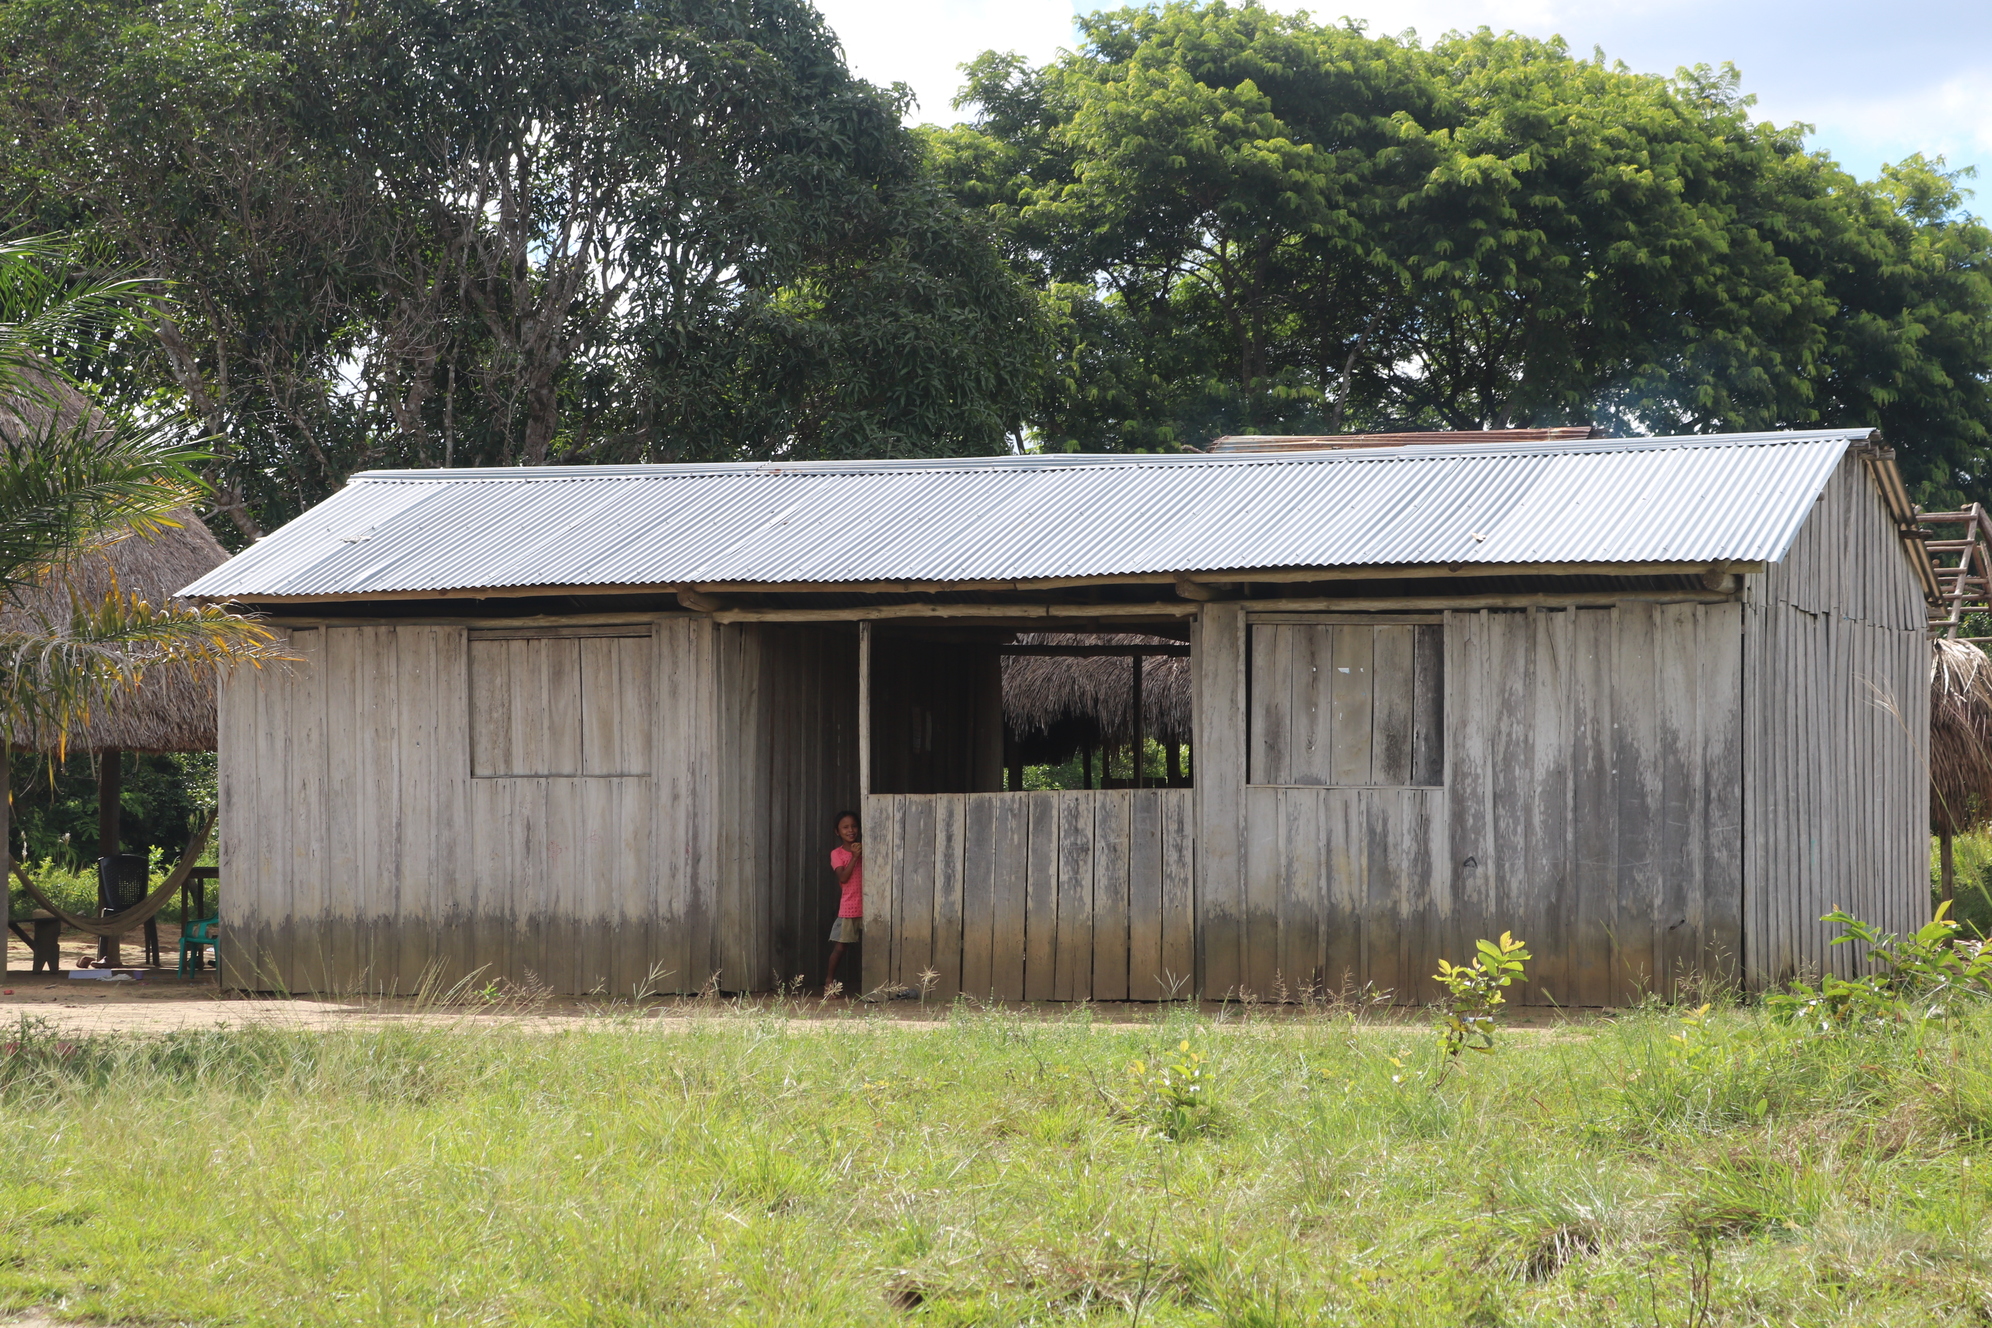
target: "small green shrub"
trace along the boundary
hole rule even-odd
[[[1906,938],[1880,931],[1840,909],[1826,915],[1820,920],[1840,924],[1844,931],[1831,944],[1862,943],[1879,972],[1850,979],[1826,974],[1817,988],[1795,980],[1786,991],[1768,994],[1765,1004],[1777,1019],[1824,1033],[1879,1022],[1954,1018],[1964,1006],[1992,1000],[1992,942],[1959,939],[1959,925],[1948,917],[1948,905],[1939,905],[1933,920]]]
[[[1525,979],[1525,962],[1533,957],[1520,941],[1504,930],[1499,941],[1478,940],[1475,957],[1470,965],[1456,966],[1442,958],[1436,978],[1447,994],[1439,1008],[1437,1029],[1444,1062],[1433,1088],[1443,1083],[1457,1065],[1464,1051],[1491,1052],[1496,1018],[1509,986]]]
[[[1204,1057],[1184,1039],[1170,1059],[1152,1064],[1142,1060],[1134,1061],[1128,1070],[1139,1112],[1154,1129],[1170,1140],[1181,1140],[1207,1132],[1212,1124],[1213,1108]]]

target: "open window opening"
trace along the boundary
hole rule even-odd
[[[1123,633],[1021,633],[991,629],[876,631],[871,649],[871,791],[878,793],[934,793],[1191,787],[1193,772],[1189,646],[1181,637]]]

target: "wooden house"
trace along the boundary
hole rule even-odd
[[[1671,438],[1381,443],[1218,456],[1026,456],[953,460],[371,472],[187,590],[270,614],[303,663],[241,674],[223,688],[220,730],[224,906],[236,986],[390,990],[476,974],[576,991],[758,989],[819,975],[834,895],[826,862],[835,811],[862,808],[867,839],[862,985],[1006,999],[1118,1000],[1369,985],[1421,1000],[1439,957],[1463,958],[1475,938],[1513,930],[1537,955],[1527,999],[1611,1006],[1691,972],[1762,982],[1856,962],[1817,919],[1836,905],[1898,930],[1927,916],[1928,570],[1891,452],[1867,430]],[[1002,659],[1063,651],[1122,661],[1187,660],[1191,739],[1182,776],[1069,791],[1007,791]]]

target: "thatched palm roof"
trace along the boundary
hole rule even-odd
[[[101,604],[114,588],[156,604],[177,599],[174,593],[226,561],[229,555],[195,513],[184,508],[172,515],[178,525],[149,535],[130,535],[73,558],[40,586],[0,600],[0,631],[33,632],[45,621],[65,625],[71,617],[72,592],[85,604]],[[114,750],[150,752],[213,750],[216,744],[216,699],[212,671],[173,666],[149,669],[140,686],[94,706],[89,722],[68,735],[67,750],[87,752]],[[10,441],[33,437],[46,427],[52,410],[66,419],[79,418],[90,409],[86,398],[58,379],[37,375],[42,400],[17,395],[0,399],[0,436]],[[56,747],[52,733],[9,734],[14,746],[40,751]]]
[[[1964,641],[1942,639],[1932,642],[1930,780],[1932,833],[1966,833],[1992,820],[1992,662],[1979,647]]]
[[[1013,732],[1026,741],[1067,734],[1066,742],[1123,745],[1132,738],[1132,662],[1127,657],[1008,656],[1002,665],[1005,720]],[[1143,667],[1143,733],[1164,743],[1190,741],[1191,731],[1190,669],[1187,657],[1146,657]],[[1018,635],[1018,644],[1085,645],[1180,644],[1163,638],[1133,634],[1091,635],[1045,633]]]

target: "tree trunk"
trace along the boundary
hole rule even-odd
[[[1093,788],[1093,748],[1089,742],[1083,749],[1082,761],[1083,779],[1083,786],[1088,789]]]

